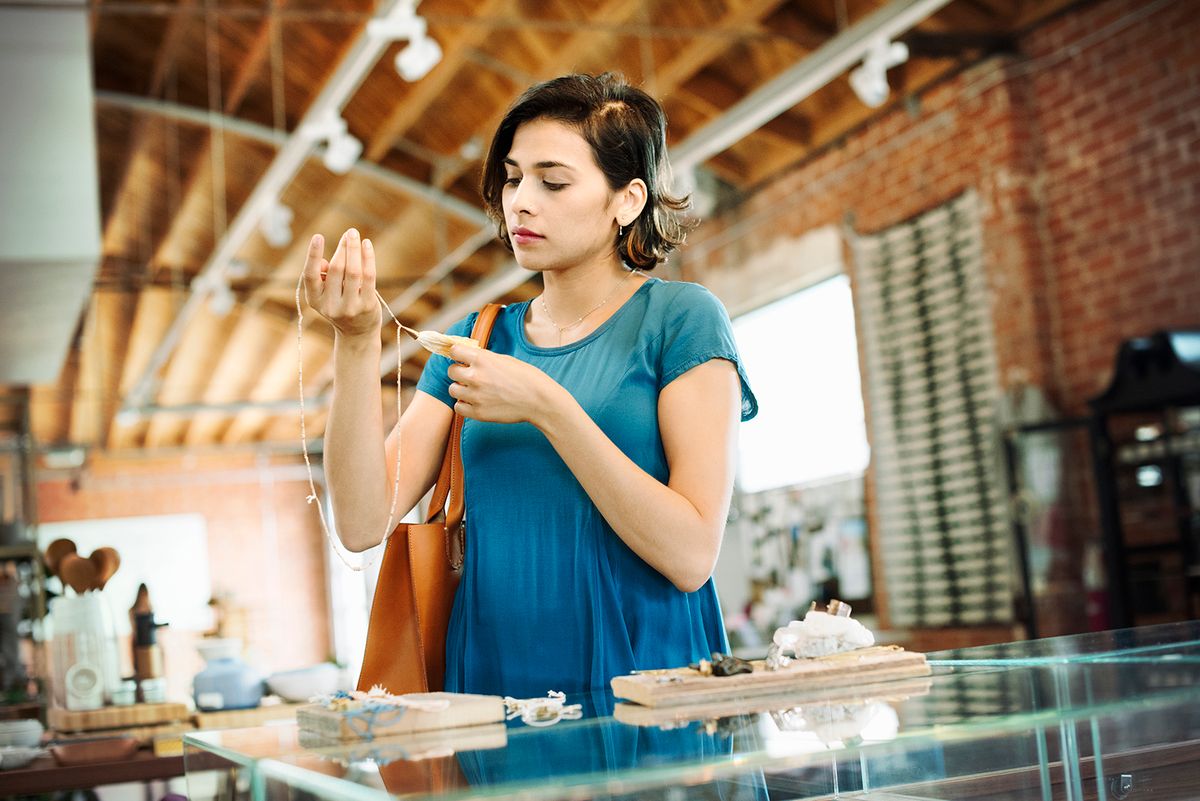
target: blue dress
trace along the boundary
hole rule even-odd
[[[694,592],[684,593],[634,553],[613,531],[547,439],[533,425],[492,423],[466,420],[463,431],[467,546],[462,580],[456,595],[448,631],[446,690],[525,697],[543,696],[550,690],[573,692],[608,687],[609,678],[632,670],[680,666],[728,647],[713,580]],[[543,348],[528,343],[523,326],[529,302],[510,305],[499,313],[488,349],[531,363],[568,390],[603,431],[634,463],[665,484],[669,474],[658,425],[658,397],[662,388],[689,369],[717,357],[736,364],[742,391],[742,421],[752,418],[758,409],[738,356],[728,315],[718,300],[701,285],[649,278],[611,317],[584,339],[561,347]],[[453,407],[446,357],[430,356],[417,388]],[[473,313],[450,328],[449,334],[468,335],[476,317]]]

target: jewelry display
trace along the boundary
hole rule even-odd
[[[551,690],[545,698],[517,699],[506,696],[504,700],[507,715],[506,720],[512,720],[518,717],[527,725],[538,727],[552,726],[560,720],[578,719],[582,717],[582,704],[565,705],[565,693]]]

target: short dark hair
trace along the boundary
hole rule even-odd
[[[570,74],[539,83],[526,90],[508,110],[493,137],[483,168],[481,190],[487,213],[497,224],[499,237],[511,251],[512,247],[502,208],[502,193],[507,178],[504,160],[508,156],[516,130],[523,123],[539,119],[557,120],[577,130],[591,147],[594,159],[615,192],[640,177],[647,186],[647,202],[639,216],[618,235],[617,248],[619,256],[633,268],[648,270],[664,260],[670,251],[682,244],[687,229],[679,214],[689,206],[688,196],[671,196],[664,185],[671,179],[665,137],[666,117],[660,104],[647,93],[628,84],[619,74],[606,73],[600,75]]]

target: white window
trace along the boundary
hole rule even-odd
[[[776,487],[807,484],[864,473],[869,460],[851,291],[847,277],[843,273],[735,318],[733,322],[736,339],[760,407],[758,417],[742,425],[740,432],[739,487],[742,492],[751,493]]]

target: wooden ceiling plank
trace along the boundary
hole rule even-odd
[[[269,57],[274,26],[279,23],[279,17],[275,15],[286,5],[286,0],[272,0],[269,12],[264,17],[254,35],[253,40],[227,90],[224,106],[226,114],[233,114],[240,106],[258,72]]]
[[[218,404],[239,401],[248,395],[258,381],[262,367],[278,349],[281,342],[290,342],[288,322],[271,313],[262,314],[247,309],[240,317],[231,338],[238,345],[224,349],[202,398],[204,404]],[[228,414],[217,412],[199,413],[191,418],[183,438],[184,445],[205,445],[217,440],[231,421]]]
[[[773,156],[769,155],[757,163],[748,178],[750,185],[758,184],[782,173],[815,151],[870,120],[874,116],[891,113],[890,103],[882,109],[873,109],[850,97],[837,113],[822,115],[815,121],[810,145],[798,153],[781,151]],[[926,61],[908,63],[908,92],[917,91],[956,67],[955,62],[942,60],[936,62]],[[901,92],[895,92],[893,99]]]
[[[128,349],[128,338],[136,308],[136,294],[122,291],[97,291],[93,297],[79,342],[79,366],[70,426],[70,441],[105,448],[107,435],[115,410],[122,370]]]
[[[209,377],[213,374],[221,354],[227,345],[230,331],[235,327],[229,316],[240,314],[236,310],[226,317],[215,315],[205,303],[184,334],[174,357],[168,362],[157,397],[160,404],[166,406],[196,401],[209,386]],[[146,436],[145,447],[165,447],[179,445],[188,421],[180,415],[161,414],[152,417]]]
[[[654,74],[657,94],[662,95],[668,94],[684,83],[715,59],[729,49],[731,43],[726,37],[709,36],[698,38],[677,49],[675,58],[655,68]],[[725,13],[712,27],[719,30],[734,28],[757,22],[783,5],[783,0],[749,0],[745,2],[730,4]]]
[[[114,233],[114,224],[118,217],[117,210],[130,189],[129,182],[135,157],[144,150],[152,119],[150,115],[138,114],[135,119],[127,146],[115,171],[120,176],[113,184],[112,200],[108,206],[113,211],[106,223],[102,238],[107,244]],[[170,17],[156,57],[147,97],[156,98],[160,96],[171,69],[176,65],[176,53],[188,14],[188,10],[196,0],[181,0],[178,8]]]
[[[676,99],[701,112],[708,119],[713,119],[722,114],[724,110],[707,98],[696,92],[680,87],[675,93]],[[747,138],[756,137],[774,147],[794,151],[803,151],[803,143],[782,135],[764,126],[753,133]]]

